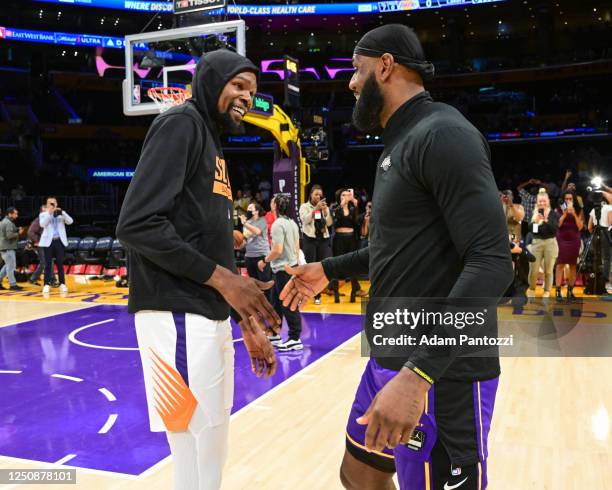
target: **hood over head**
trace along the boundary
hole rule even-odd
[[[248,58],[227,49],[219,49],[205,54],[200,58],[197,64],[193,79],[192,88],[192,96],[198,109],[213,119],[216,119],[219,114],[217,107],[220,94],[227,83],[235,76],[239,73],[247,71],[259,76],[259,69]]]

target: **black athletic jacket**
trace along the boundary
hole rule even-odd
[[[369,273],[371,281],[370,298],[499,298],[512,281],[512,269],[507,230],[490,163],[489,149],[485,138],[457,110],[445,104],[433,102],[428,92],[422,92],[409,100],[392,115],[383,133],[384,149],[377,166],[369,236],[369,247],[350,254],[323,260],[323,266],[327,276],[332,279]],[[449,349],[448,357],[435,356],[427,347],[406,347],[406,358],[393,357],[377,358],[377,362],[384,367],[399,370],[408,360],[434,379],[483,380],[499,375],[498,357],[480,358],[458,358],[458,349]],[[371,328],[366,318],[366,330]]]
[[[139,162],[123,203],[116,231],[118,237],[128,250],[130,291],[129,298],[129,311],[154,310],[195,313],[214,320],[222,320],[229,316],[230,308],[221,295],[214,289],[204,285],[218,264],[231,270],[236,271],[233,248],[232,195],[227,168],[222,152],[219,130],[215,122],[218,98],[225,84],[238,73],[245,71],[258,72],[257,68],[247,59],[227,50],[220,50],[202,57],[198,63],[192,87],[193,99],[158,116],[153,122],[146,137]]]

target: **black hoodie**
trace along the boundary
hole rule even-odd
[[[214,320],[223,320],[229,316],[230,308],[222,296],[214,289],[204,285],[218,264],[236,272],[233,248],[232,196],[227,167],[223,156],[217,121],[219,115],[217,107],[219,97],[226,83],[239,73],[246,71],[258,73],[256,66],[246,58],[225,49],[205,54],[198,62],[193,81],[192,99],[159,115],[153,122],[145,139],[140,159],[122,206],[116,231],[118,239],[127,247],[130,285],[129,311],[152,310],[195,313]]]

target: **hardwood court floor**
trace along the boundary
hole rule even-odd
[[[610,429],[612,406],[612,358],[503,358],[501,378],[490,441],[489,490],[579,490],[587,488],[596,490],[608,488],[612,461],[612,440]],[[356,336],[250,404],[233,416],[230,433],[230,453],[223,484],[223,490],[260,488],[266,490],[332,490],[341,488],[337,475],[344,447],[344,429],[348,412],[366,360],[360,357],[360,338]],[[77,469],[78,485],[56,485],[50,488],[157,490],[172,488],[173,465],[170,457],[138,476],[133,476]],[[81,303],[45,302],[28,298],[0,298],[0,326],[88,306]],[[42,468],[50,465],[0,457],[0,468]],[[324,297],[324,307],[334,310],[344,305],[328,305],[329,297]],[[16,490],[41,488],[33,485],[18,485]]]

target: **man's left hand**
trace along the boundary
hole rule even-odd
[[[368,426],[366,432],[365,445],[368,450],[382,451],[385,447],[394,448],[400,444],[406,444],[410,439],[413,432],[419,421],[424,409],[425,397],[431,385],[425,380],[408,368],[403,368],[394,378],[389,381],[375,397],[364,415],[357,419],[357,423]]]
[[[274,349],[267,336],[263,325],[253,317],[250,317],[249,321],[241,321],[239,325],[241,329],[244,343],[250,358],[252,372],[258,377],[263,376],[265,378],[273,376],[276,371],[277,365]]]

